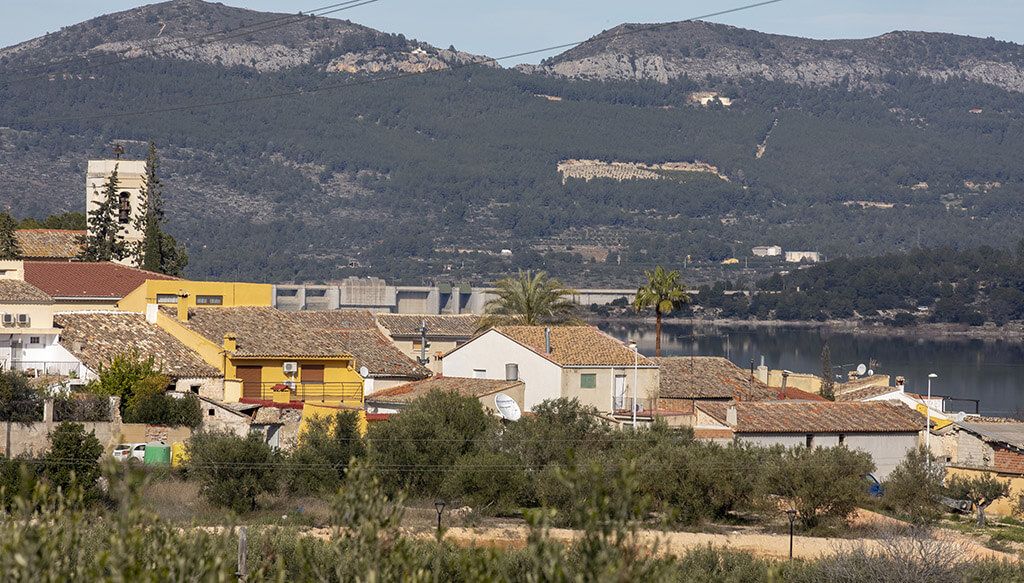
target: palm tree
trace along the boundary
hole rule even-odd
[[[579,320],[576,316],[577,304],[570,298],[576,291],[566,287],[558,280],[550,277],[544,272],[520,271],[516,277],[507,277],[496,282],[495,297],[487,302],[484,316],[481,321],[481,329],[507,324],[528,325],[575,323]]]
[[[661,356],[661,340],[662,318],[690,301],[689,297],[680,281],[680,275],[678,271],[668,271],[657,265],[654,271],[644,271],[648,283],[638,289],[634,303],[634,308],[639,312],[646,309],[654,308],[656,317],[656,341],[655,356]]]

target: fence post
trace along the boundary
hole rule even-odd
[[[247,526],[239,526],[238,551],[237,561],[238,565],[237,575],[240,582],[245,582],[247,578]]]

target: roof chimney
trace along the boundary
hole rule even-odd
[[[228,352],[233,353],[237,350],[237,338],[236,334],[228,332],[224,335],[223,340],[223,347],[224,351]]]
[[[551,343],[551,330],[549,326],[544,328],[545,352],[547,354],[551,354],[552,350]]]
[[[897,376],[895,380],[895,385],[897,389],[901,392],[905,392],[905,377],[901,376]]]
[[[728,406],[726,413],[726,422],[731,428],[735,428],[737,425],[737,408],[735,404],[732,404]]]
[[[189,313],[187,301],[188,294],[180,291],[177,297],[177,318],[179,322],[187,322],[189,319]]]
[[[782,373],[781,387],[779,395],[780,399],[786,399],[786,391],[788,382],[788,378],[791,373],[787,370],[783,370]]]

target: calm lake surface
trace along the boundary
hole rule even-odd
[[[696,326],[667,324],[663,326],[662,354],[666,356],[697,355],[724,356],[743,368],[748,368],[752,359],[758,365],[762,357],[769,367],[821,375],[821,351],[824,335],[828,336],[833,365],[849,365],[835,371],[844,374],[864,362],[877,373],[907,377],[907,391],[925,393],[929,372],[938,374],[932,385],[933,394],[979,400],[982,414],[997,416],[1024,415],[1024,343],[972,340],[936,340],[863,336],[819,329],[793,328]],[[654,325],[606,322],[598,325],[603,330],[621,340],[636,339],[642,354],[653,355],[655,343]],[[947,405],[958,410],[974,411],[974,403],[958,401]]]

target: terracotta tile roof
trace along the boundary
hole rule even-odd
[[[157,325],[148,323],[143,315],[125,312],[78,312],[54,315],[55,325],[61,328],[60,344],[93,371],[97,371],[100,365],[108,363],[114,356],[135,350],[141,357],[153,356],[165,374],[174,378],[197,377],[207,378],[221,376],[217,369],[203,361],[198,355]]]
[[[367,367],[370,377],[400,377],[410,379],[424,379],[431,376],[432,372],[407,356],[389,341],[377,328],[370,330],[335,330],[334,333],[339,339],[347,351],[355,357],[355,365],[357,369],[363,366]]]
[[[880,385],[876,386],[868,386],[836,394],[836,401],[861,401],[886,394],[898,391],[898,388],[885,385]]]
[[[699,410],[711,417],[715,420],[724,425],[726,424],[726,416],[729,406],[735,404],[735,402],[719,401],[695,401],[694,406],[695,410]]]
[[[24,257],[31,259],[73,259],[78,256],[81,249],[79,239],[86,235],[85,230],[39,229],[19,229],[14,232]]]
[[[770,388],[756,379],[751,379],[750,372],[739,367],[724,357],[697,356],[693,357],[660,357],[650,358],[661,368],[659,398],[692,399],[720,399],[761,400],[778,398],[778,390]]]
[[[366,366],[372,376],[393,376],[416,379],[430,376],[430,371],[412,360],[391,344],[375,326],[372,319],[366,319],[353,312],[334,311],[326,312],[286,312],[270,307],[209,307],[189,309],[189,321],[180,324],[221,346],[225,334],[234,333],[237,339],[236,356],[247,357],[268,356],[289,358],[353,356],[356,368]],[[176,317],[176,309],[166,306],[161,308],[171,319]],[[360,326],[368,324],[374,327],[366,329],[347,329],[347,324]]]
[[[924,417],[915,411],[901,404],[888,402],[797,402],[776,401],[772,402],[736,402],[737,416],[736,433],[886,433],[922,431],[924,425]]]
[[[0,279],[0,303],[37,303],[50,304],[54,302],[51,297],[38,288],[22,280],[6,279]]]
[[[218,345],[222,345],[225,334],[232,333],[237,337],[236,357],[330,357],[349,356],[348,352],[336,336],[318,328],[306,326],[295,316],[296,312],[285,312],[269,307],[209,307],[189,309],[189,321],[179,323]],[[161,307],[170,317],[175,318],[175,308]]]
[[[377,322],[393,337],[407,337],[412,336],[419,337],[421,324],[426,324],[428,337],[437,338],[469,339],[478,331],[480,320],[479,315],[423,315],[401,314],[377,314]]]
[[[374,392],[366,397],[366,401],[380,402],[407,403],[432,391],[452,391],[464,396],[481,397],[521,386],[523,381],[514,381],[457,377],[445,377],[441,376],[405,384]]]
[[[499,326],[495,330],[561,366],[634,366],[635,353],[620,341],[591,326],[551,326],[551,354],[545,354],[544,326]],[[655,362],[640,354],[638,361],[640,367],[655,367]]]
[[[148,279],[170,280],[176,278],[162,274],[108,262],[26,261],[24,265],[25,273],[25,280],[55,298],[97,298],[120,299],[141,285]]]
[[[377,329],[376,321],[373,313],[366,310],[342,310],[314,311],[305,311],[293,312],[294,318],[306,324],[320,329],[333,330]]]

